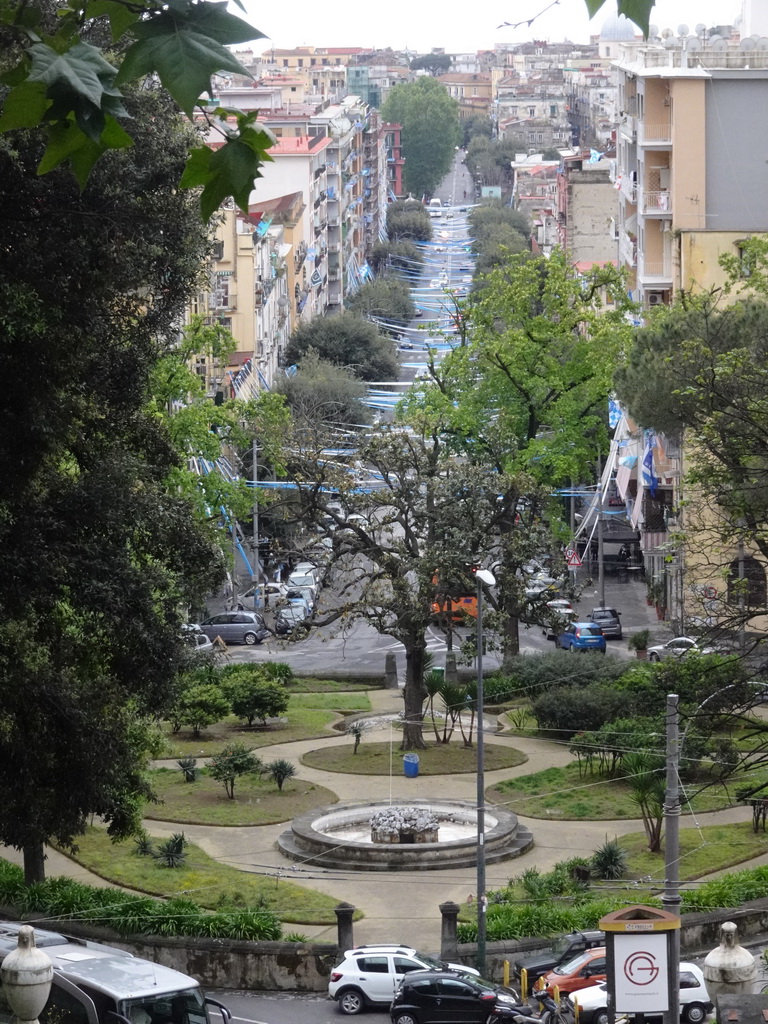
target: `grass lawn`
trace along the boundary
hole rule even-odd
[[[229,743],[244,742],[248,748],[256,748],[284,742],[327,736],[329,726],[339,718],[334,711],[312,708],[298,707],[290,711],[287,721],[274,722],[265,727],[258,724],[249,729],[242,721],[231,716],[205,730],[199,738],[193,737],[191,729],[183,728],[180,732],[173,734],[168,723],[163,723],[162,728],[166,741],[165,757],[174,758],[185,756],[209,757]]]
[[[353,755],[353,744],[316,749],[304,755],[300,760],[305,765],[328,771],[365,775],[388,775],[390,771],[390,749],[392,769],[395,774],[402,774],[402,752],[398,750],[399,740],[397,735],[391,747],[389,742],[367,742],[364,736],[357,753]],[[445,745],[427,740],[427,749],[414,752],[420,756],[419,773],[426,776],[433,775],[476,772],[476,748],[467,749],[455,740]],[[516,749],[486,741],[485,746],[485,771],[516,766],[525,762],[528,757]]]
[[[371,708],[370,700],[366,692],[307,692],[298,694],[291,694],[287,715],[290,722],[294,711],[311,709],[336,711],[341,713],[358,712],[369,712]]]
[[[768,833],[752,833],[751,821],[736,824],[704,826],[700,829],[688,828],[680,829],[680,880],[695,879],[721,869],[740,864],[761,854],[768,853]],[[620,844],[629,853],[629,868],[631,877],[644,878],[649,876],[662,886],[664,875],[664,853],[652,854],[648,852],[644,833],[633,834],[619,837]]]
[[[296,677],[288,686],[291,693],[310,693],[364,691],[374,689],[382,689],[384,685],[384,680],[367,679],[363,678],[359,679],[351,678],[347,680],[323,679],[308,677]]]
[[[112,844],[104,829],[91,827],[78,841],[78,851],[73,859],[104,879],[124,887],[152,895],[166,897],[183,893],[206,909],[267,905],[283,922],[302,924],[336,924],[334,908],[343,896],[343,892],[336,898],[276,877],[241,871],[218,863],[193,844],[188,844],[185,865],[177,869],[162,867],[154,858],[138,856],[132,839]]]
[[[639,812],[626,784],[619,781],[592,776],[580,778],[576,761],[563,768],[556,767],[502,782],[488,789],[487,793],[489,802],[503,805],[508,809],[526,816],[567,820],[601,820],[639,817]],[[723,786],[715,786],[694,797],[692,804],[695,811],[719,810],[734,804],[736,784],[732,784],[727,792]],[[687,804],[682,809],[688,811]]]
[[[281,793],[269,777],[245,776],[236,782],[234,800],[227,797],[222,784],[209,777],[203,770],[194,783],[186,783],[181,771],[162,768],[151,773],[151,783],[161,802],[148,804],[144,812],[145,818],[167,822],[227,826],[265,825],[286,821],[317,806],[335,803],[338,797],[328,789],[309,782],[292,779],[285,782]]]

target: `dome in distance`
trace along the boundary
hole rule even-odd
[[[607,18],[603,23],[600,32],[600,41],[632,41],[639,33],[639,29],[624,15],[619,15],[614,13]]]

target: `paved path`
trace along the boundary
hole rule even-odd
[[[187,837],[215,859],[244,871],[273,875],[278,888],[282,878],[331,894],[360,908],[366,916],[354,928],[357,942],[402,941],[430,949],[438,948],[440,929],[439,903],[449,899],[462,903],[475,894],[476,868],[415,872],[364,872],[325,870],[314,865],[292,864],[278,853],[275,844],[286,825],[231,827],[184,825]],[[406,779],[402,774],[397,732],[393,734],[393,777],[363,776],[326,772],[299,764],[301,755],[318,747],[318,739],[279,744],[269,747],[269,758],[286,757],[298,766],[297,779],[321,784],[337,794],[340,801],[381,800],[406,801],[412,797],[457,799],[475,802],[476,780],[473,774],[434,776]],[[589,856],[606,838],[641,830],[639,820],[614,820],[581,822],[520,818],[534,833],[535,847],[518,860],[489,865],[486,879],[489,890],[503,886],[510,876],[534,865],[544,872],[568,856]],[[567,748],[545,740],[494,734],[488,741],[514,747],[526,753],[528,760],[520,766],[486,773],[486,785],[571,762]],[[97,886],[107,884],[57,852],[48,850],[48,874],[66,874]],[[374,689],[369,694],[374,714],[395,714],[403,707],[399,691]],[[701,824],[749,821],[749,807],[735,807],[724,811],[699,814],[696,820]],[[335,927],[295,925],[295,929],[311,937],[335,941]],[[167,836],[178,830],[178,825],[146,820],[146,828],[154,835]],[[330,735],[323,745],[349,745],[349,737]],[[1,855],[20,864],[20,854],[6,849]],[[768,854],[749,863],[768,863]]]

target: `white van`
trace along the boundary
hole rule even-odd
[[[60,933],[35,928],[36,945],[52,960],[54,972],[50,995],[39,1024],[122,1024],[211,1024],[207,1006],[214,1006],[226,1024],[231,1020],[231,1013],[221,1004],[206,997],[196,980],[175,970],[134,956],[122,950],[89,941],[67,937]],[[16,947],[22,923],[0,922],[0,961]],[[11,1024],[15,1019],[0,988],[0,1024]]]

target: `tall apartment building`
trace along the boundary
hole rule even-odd
[[[737,253],[745,235],[768,231],[768,166],[758,141],[768,135],[768,50],[731,44],[723,37],[704,39],[690,37],[662,43],[624,45],[617,63],[619,122],[614,178],[619,197],[619,258],[630,272],[633,289],[644,306],[670,302],[677,289],[704,289],[721,284],[724,277],[717,260],[722,253]]]
[[[404,198],[403,173],[405,159],[402,154],[402,143],[401,139],[402,125],[394,123],[384,123],[382,127],[385,134],[385,143],[387,167],[387,189],[391,200]]]

